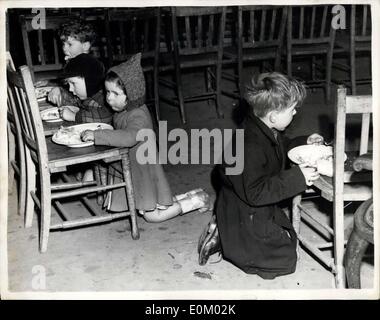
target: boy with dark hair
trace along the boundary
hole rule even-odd
[[[105,69],[102,63],[89,54],[93,43],[97,37],[92,26],[81,21],[73,21],[61,26],[59,34],[63,44],[63,50],[67,63],[64,68],[63,75],[59,76],[66,79],[67,84],[69,84],[69,92],[63,88],[59,87],[53,88],[48,95],[48,100],[60,107],[73,105],[79,107],[80,110],[76,115],[71,108],[62,108],[62,114],[65,120],[79,122],[96,122],[111,123],[113,113],[111,109],[107,107],[104,95],[102,88],[105,74]]]
[[[221,250],[225,259],[231,262],[248,274],[256,274],[265,279],[272,279],[278,276],[295,272],[297,258],[296,251],[296,234],[288,218],[280,207],[280,202],[302,192],[319,177],[318,172],[313,168],[302,165],[286,167],[286,149],[290,147],[290,143],[281,134],[291,122],[296,112],[296,108],[302,104],[307,92],[301,83],[282,74],[274,72],[260,75],[257,83],[248,89],[246,99],[251,108],[251,112],[243,124],[244,133],[244,171],[239,175],[225,175],[225,164],[220,167],[222,185],[216,204],[216,217],[205,230],[200,239],[198,248],[199,252],[199,263],[202,265],[206,263],[210,255]],[[323,138],[317,134],[313,134],[307,138],[296,139],[308,144],[318,144],[323,143]]]

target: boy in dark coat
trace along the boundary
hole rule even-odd
[[[291,122],[296,112],[296,108],[301,104],[305,96],[305,88],[297,81],[278,73],[261,74],[256,85],[248,90],[246,99],[252,110],[242,126],[244,130],[244,171],[238,175],[226,175],[225,170],[226,164],[219,167],[222,184],[216,205],[216,214],[217,228],[211,224],[208,229],[213,231],[213,236],[204,234],[199,244],[200,260],[201,265],[206,263],[209,255],[217,251],[220,244],[224,257],[247,273],[256,274],[265,279],[272,279],[277,276],[295,272],[297,258],[296,251],[296,234],[289,220],[280,207],[280,202],[305,190],[307,186],[319,177],[318,173],[315,169],[301,165],[290,168],[286,167],[286,150],[291,147],[281,133]],[[319,144],[323,142],[323,138],[316,133],[306,138],[300,137],[297,142],[312,144]],[[242,150],[235,150],[236,154],[242,154]]]

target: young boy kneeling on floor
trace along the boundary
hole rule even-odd
[[[298,144],[323,144],[323,138],[316,133],[308,137],[300,137],[290,142],[281,134],[292,121],[306,94],[304,86],[299,82],[284,75],[274,72],[260,75],[256,84],[247,90],[246,99],[251,109],[243,124],[244,134],[244,171],[239,175],[225,175],[226,165],[219,166],[222,184],[216,203],[216,217],[205,230],[199,241],[199,263],[202,265],[206,263],[210,255],[221,250],[224,258],[250,274],[256,274],[265,279],[272,279],[278,276],[293,273],[296,267],[297,256],[296,251],[296,234],[288,218],[280,207],[280,202],[302,192],[319,177],[316,169],[302,165],[286,166],[286,151]]]

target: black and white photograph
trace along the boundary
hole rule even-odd
[[[91,1],[65,2],[39,1],[1,1],[0,35],[1,113],[0,251],[1,298],[6,300],[27,299],[96,299],[104,298],[134,300],[212,299],[216,300],[329,299],[379,299],[378,201],[379,187],[379,63],[380,3],[374,0],[360,1],[251,0],[241,1]],[[153,306],[146,314],[163,314]]]

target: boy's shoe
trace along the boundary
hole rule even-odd
[[[213,216],[211,220],[201,235],[199,239],[198,245],[199,261],[199,265],[205,265],[207,262],[210,256],[216,253],[221,252],[220,240],[217,226],[215,216]]]

